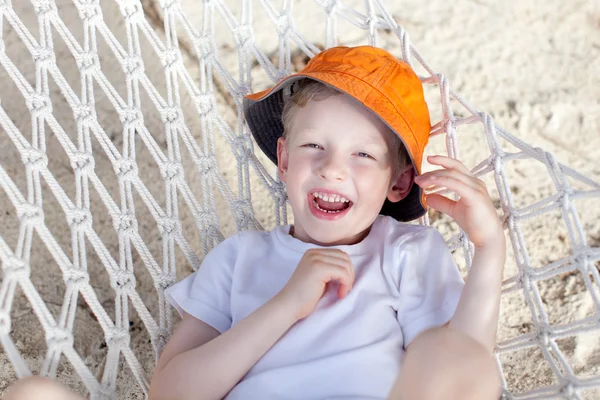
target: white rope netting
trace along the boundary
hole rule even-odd
[[[545,365],[545,375],[529,385],[505,372],[506,399],[559,398],[586,399],[600,394],[600,350],[582,362],[573,346],[586,341],[596,346],[600,328],[600,237],[593,237],[600,196],[600,183],[557,162],[552,154],[531,146],[495,125],[490,115],[480,112],[458,96],[447,80],[424,61],[381,0],[368,0],[352,5],[333,0],[319,0],[303,6],[314,9],[315,23],[324,24],[325,35],[302,34],[294,23],[294,1],[277,6],[266,0],[240,0],[236,13],[222,0],[206,0],[196,6],[202,11],[201,24],[191,23],[179,0],[161,0],[159,10],[148,0],[33,0],[25,6],[10,0],[0,0],[1,127],[0,210],[14,216],[0,227],[1,284],[0,289],[0,341],[5,354],[3,362],[10,363],[19,378],[35,373],[77,382],[71,386],[97,400],[147,391],[153,364],[173,329],[173,314],[163,295],[164,289],[198,267],[204,254],[235,230],[261,229],[288,222],[284,191],[267,160],[255,151],[241,112],[242,96],[280,80],[322,48],[338,44],[338,22],[353,25],[358,37],[372,45],[395,38],[391,51],[411,64],[425,81],[436,120],[432,134],[444,136],[447,153],[458,158],[460,132],[476,132],[486,143],[471,166],[478,176],[487,181],[506,227],[512,259],[507,266],[503,299],[518,296],[529,317],[515,334],[499,335],[499,365],[510,366],[516,353]],[[533,259],[524,226],[533,221],[550,221],[567,250]],[[511,167],[522,165],[550,183],[543,199],[520,196],[511,181]],[[562,301],[583,301],[577,314],[558,317],[549,312],[548,285],[567,280],[578,290]],[[471,245],[465,235],[436,214],[436,225],[451,236],[447,241],[464,267],[470,266]],[[11,45],[16,37],[30,56],[27,63],[17,62]],[[40,330],[23,337],[26,320],[35,320]],[[68,14],[78,13],[77,24],[65,24]],[[24,104],[30,112],[15,113],[17,103]],[[110,64],[119,66],[122,73],[108,74]],[[218,159],[225,149],[230,158]]]

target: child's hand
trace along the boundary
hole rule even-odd
[[[426,195],[427,205],[452,217],[467,234],[475,246],[479,248],[498,242],[499,235],[503,238],[502,227],[484,182],[475,177],[460,161],[447,157],[439,156],[430,156],[426,159],[432,164],[444,167],[445,168],[429,172],[415,178],[415,182],[424,189],[433,189],[446,188],[455,192],[461,197],[457,202],[437,194]]]
[[[354,281],[354,270],[349,257],[346,253],[338,249],[311,249],[305,252],[288,283],[278,294],[279,298],[289,304],[298,319],[302,319],[311,314],[318,302],[325,292],[327,284],[332,281],[339,281],[338,295],[341,299],[349,293]]]

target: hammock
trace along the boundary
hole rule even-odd
[[[497,350],[499,363],[504,369],[506,399],[591,398],[600,394],[599,344],[600,316],[600,247],[592,242],[600,195],[600,183],[557,162],[552,154],[531,146],[494,124],[492,117],[472,107],[453,90],[447,79],[424,61],[381,0],[367,0],[350,6],[335,0],[300,3],[311,10],[302,29],[296,27],[294,2],[285,0],[280,8],[265,0],[240,0],[235,13],[221,0],[196,1],[186,12],[203,13],[194,25],[178,0],[63,0],[0,0],[1,41],[0,172],[0,258],[3,272],[0,287],[0,359],[4,371],[14,371],[7,381],[37,373],[68,382],[71,387],[95,399],[134,398],[146,392],[156,358],[173,331],[173,311],[164,299],[164,289],[199,267],[205,253],[236,230],[265,229],[288,222],[284,189],[269,161],[256,151],[242,117],[242,96],[267,87],[298,68],[322,48],[337,45],[339,23],[355,28],[343,43],[388,43],[385,47],[412,65],[424,81],[435,122],[431,134],[445,139],[447,153],[457,158],[459,137],[474,133],[487,143],[468,166],[488,184],[506,227],[512,259],[507,264],[503,292],[505,313],[520,307],[528,317],[500,335]],[[445,217],[432,213],[418,222],[435,224],[445,235],[464,274],[469,267],[473,248],[465,235]],[[549,238],[558,238],[563,247],[553,255],[541,254],[525,233],[537,224],[553,231]],[[535,179],[550,182],[544,198],[528,196],[527,188],[513,186],[510,179],[523,170],[535,172]],[[575,314],[552,315],[549,304],[556,300],[547,295],[552,285],[568,286],[563,303],[583,304]],[[595,353],[582,360],[576,349],[587,342]],[[537,370],[526,372],[518,366],[533,359]],[[311,24],[324,21],[325,38]]]

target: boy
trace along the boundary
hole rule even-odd
[[[260,148],[276,163],[294,214],[294,224],[265,232],[242,232],[226,240],[207,255],[200,270],[167,290],[167,296],[184,317],[160,357],[151,383],[150,399],[387,399],[497,399],[500,385],[491,354],[494,346],[505,248],[503,232],[484,185],[460,163],[446,157],[430,157],[429,161],[444,168],[421,175],[422,154],[429,135],[429,116],[420,81],[410,67],[383,50],[364,46],[331,48],[315,56],[300,73],[287,78],[269,90],[249,96],[244,103],[247,122]],[[458,203],[434,194],[426,196],[428,205],[452,216],[474,242],[476,250],[467,284],[463,282],[441,236],[434,228],[399,223],[417,218],[425,213],[423,188],[449,188],[462,196]]]
[[[505,248],[502,229],[484,184],[473,176],[460,162],[444,157],[432,157],[428,160],[444,169],[421,175],[421,160],[430,130],[429,115],[420,80],[410,67],[383,50],[366,46],[331,48],[316,55],[302,71],[281,81],[274,88],[246,97],[244,105],[246,120],[259,147],[278,167],[294,216],[294,224],[265,232],[242,232],[224,241],[207,256],[198,272],[166,291],[184,318],[159,360],[151,388],[151,398],[306,399],[380,399],[387,398],[399,373],[406,346],[407,365],[391,395],[400,398],[492,398],[498,395],[499,385],[491,354],[494,346]],[[421,186],[450,188],[462,196],[457,203],[434,193],[426,198],[429,205],[451,215],[475,243],[476,252],[466,287],[440,234],[433,228],[399,223],[425,214]],[[471,361],[474,374],[455,374],[461,363]],[[413,340],[423,332],[450,322],[448,326]],[[458,358],[447,359],[459,348]]]

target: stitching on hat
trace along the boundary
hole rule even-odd
[[[393,67],[392,62],[390,59],[382,69],[377,81],[373,83],[373,87],[378,88],[379,88],[380,83],[384,81],[385,79],[386,78],[390,76],[393,71]]]

